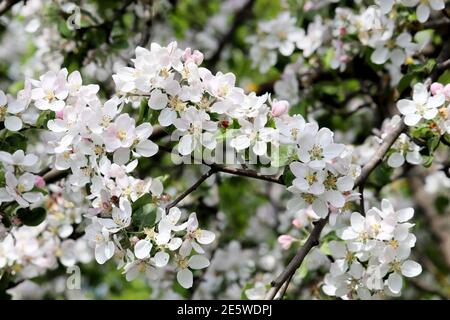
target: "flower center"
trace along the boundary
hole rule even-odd
[[[309,152],[309,154],[312,160],[319,160],[323,159],[323,148],[322,148],[318,145],[314,145]]]
[[[331,173],[330,172],[327,176],[326,181],[325,179],[324,184],[327,190],[334,189],[336,189],[337,185],[336,187],[337,181],[337,177]]]
[[[25,191],[25,186],[22,184],[18,184],[17,186],[17,190],[20,194],[21,193]]]
[[[314,195],[305,193],[306,194],[302,194],[302,197],[304,201],[308,204],[312,204],[314,201],[316,197]]]
[[[125,140],[126,136],[126,132],[123,130],[119,130],[116,135],[118,139],[122,141]]]

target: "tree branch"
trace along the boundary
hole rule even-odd
[[[322,231],[328,220],[328,216],[327,218],[316,221],[313,229],[310,235],[303,246],[299,248],[295,256],[289,263],[285,270],[271,283],[272,287],[269,291],[266,296],[266,300],[273,300],[278,292],[286,281],[292,276],[301,265],[304,259],[311,249],[319,244],[320,235]]]
[[[252,8],[256,0],[248,0],[248,2],[236,13],[232,24],[229,30],[222,38],[218,43],[218,46],[216,50],[213,54],[207,61],[213,66],[217,63],[221,55],[223,50],[228,43],[231,42],[234,36],[237,29],[251,16],[252,12]]]
[[[297,252],[286,268],[272,283],[272,287],[266,296],[267,301],[274,299],[277,293],[283,285],[296,271],[301,265],[305,257],[314,246],[318,245],[321,233],[328,220],[328,216],[327,218],[318,220],[315,225],[311,233],[305,243]],[[391,133],[387,135],[382,143],[370,161],[362,168],[360,176],[356,179],[354,188],[361,187],[367,179],[372,171],[376,168],[397,138],[406,127],[402,120],[402,122]]]
[[[282,177],[278,177],[271,175],[265,175],[253,170],[245,169],[230,167],[223,165],[213,163],[211,164],[206,162],[202,159],[198,159],[192,158],[193,161],[197,161],[202,164],[206,165],[215,170],[219,172],[229,173],[234,175],[248,177],[269,182],[275,183],[283,185],[285,184],[281,178]],[[172,149],[169,147],[161,145],[158,145],[160,150],[164,151],[168,153],[172,153]]]
[[[1,2],[0,3],[0,16],[1,16],[6,13],[16,4],[22,1],[23,0],[5,0]]]
[[[217,171],[213,168],[210,168],[207,172],[200,177],[199,180],[186,190],[174,200],[166,206],[166,211],[168,212],[171,208],[175,206],[187,196],[194,191],[207,179]]]

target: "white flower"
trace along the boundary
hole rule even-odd
[[[8,171],[12,171],[13,167],[17,167],[23,170],[29,169],[37,164],[38,160],[37,156],[33,154],[27,154],[26,156],[23,150],[18,150],[11,154],[7,152],[0,151],[0,160],[5,167]]]
[[[304,134],[300,137],[298,147],[298,154],[300,161],[308,164],[312,169],[320,169],[324,168],[327,162],[340,155],[344,151],[345,146],[341,144],[335,144],[333,141],[333,132],[327,128],[322,128],[319,130],[317,123],[308,123],[305,127]]]
[[[294,116],[281,119],[275,119],[276,124],[276,128],[277,128],[280,135],[279,138],[280,143],[287,144],[297,144],[299,141],[301,135],[302,135],[305,128],[305,122],[304,118],[300,115],[294,115]]]
[[[158,233],[156,237],[156,241],[158,245],[168,245],[168,248],[173,251],[179,248],[182,242],[180,238],[173,238],[171,234],[173,231],[177,232],[186,229],[187,225],[187,222],[177,226],[177,224],[181,216],[181,212],[179,208],[174,207],[169,210],[167,215],[164,214],[158,224]],[[165,210],[162,211],[165,212]]]
[[[191,213],[187,222],[187,234],[185,237],[185,239],[180,248],[180,254],[182,257],[186,257],[190,254],[193,248],[197,253],[203,254],[204,251],[200,244],[205,245],[212,243],[215,239],[215,234],[211,231],[200,229],[198,226],[198,221],[195,213]]]
[[[430,15],[431,10],[439,11],[445,8],[445,1],[443,0],[401,0],[404,5],[409,7],[413,7],[417,6],[416,13],[419,22],[423,23],[427,21]]]
[[[243,119],[239,119],[239,123],[241,127],[237,133],[235,138],[230,141],[230,146],[234,148],[238,151],[244,150],[252,146],[252,150],[256,155],[261,156],[266,154],[268,149],[267,144],[274,141],[274,137],[277,131],[273,128],[265,127],[267,121],[267,117],[264,113],[255,118],[253,122]]]
[[[421,83],[419,83],[414,86],[413,91],[413,100],[402,99],[397,102],[397,107],[402,114],[405,115],[404,121],[406,125],[410,126],[414,126],[422,119],[430,120],[436,117],[438,113],[438,108],[445,103],[445,96],[442,94],[438,94],[434,96],[430,96],[426,86]]]
[[[0,203],[5,202],[9,202],[14,201],[18,203],[20,207],[29,207],[30,204],[36,203],[42,200],[44,198],[40,192],[35,192],[31,191],[33,188],[36,180],[35,175],[29,173],[25,173],[17,179],[13,173],[7,172],[5,175],[6,187],[0,189]]]
[[[212,150],[216,147],[216,140],[215,133],[217,130],[217,125],[215,122],[211,121],[209,115],[203,110],[199,110],[193,107],[189,107],[186,111],[182,112],[180,118],[174,120],[174,124],[177,129],[171,137],[177,137],[182,136],[179,140],[178,149],[181,155],[188,155],[202,146],[206,147],[207,149]]]
[[[35,87],[31,93],[31,97],[34,101],[36,107],[41,110],[45,110],[60,111],[64,108],[65,104],[65,100],[68,96],[69,92],[66,81],[67,73],[67,69],[63,69],[57,72],[48,72],[42,76],[41,76],[39,81],[33,80],[32,83]]]
[[[412,37],[408,32],[404,32],[398,36],[395,41],[395,46],[389,45],[389,42],[381,42],[377,44],[374,51],[371,56],[371,61],[377,64],[383,64],[390,60],[394,66],[401,66],[405,61],[408,56],[410,56],[417,50],[418,46],[412,42]]]
[[[14,239],[12,235],[8,234],[1,242],[0,240],[0,269],[2,269],[6,266],[8,266],[12,264],[17,257],[15,253],[14,244]]]
[[[129,226],[131,222],[132,209],[129,201],[125,198],[121,196],[119,203],[120,207],[113,207],[112,212],[112,219],[103,219],[102,224],[107,228],[109,232],[114,233],[118,232],[120,230]]]
[[[422,272],[422,268],[420,264],[411,260],[407,260],[402,263],[395,261],[392,264],[395,271],[389,275],[387,280],[387,284],[389,288],[394,294],[399,294],[402,288],[403,282],[401,275],[408,277],[416,277]]]
[[[131,118],[128,114],[122,114],[116,118],[115,121],[108,126],[104,133],[104,141],[107,152],[113,152],[120,148],[130,148],[135,140],[135,120]]]
[[[321,15],[316,15],[313,22],[308,25],[306,36],[300,36],[296,43],[297,47],[303,51],[303,57],[310,57],[322,44],[326,33],[328,29],[327,25],[323,21]]]
[[[95,217],[92,220],[91,224],[86,227],[86,234],[87,238],[94,247],[95,249],[95,257],[96,261],[100,264],[104,264],[108,260],[112,258],[115,252],[115,247],[114,243],[110,238],[110,233],[106,227],[102,225],[100,220]]]
[[[397,168],[403,165],[405,160],[409,163],[416,165],[422,163],[422,158],[420,154],[420,147],[410,140],[406,134],[401,134],[397,140],[394,144],[392,148],[396,151],[390,155],[387,162],[390,167]]]
[[[201,255],[192,255],[189,259],[185,258],[180,258],[177,262],[179,269],[177,273],[177,280],[182,287],[187,289],[192,287],[193,283],[193,272],[189,269],[198,270],[206,268],[210,265],[209,260],[205,257]]]

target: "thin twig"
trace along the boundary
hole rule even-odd
[[[271,283],[272,287],[269,291],[266,296],[266,300],[273,300],[278,292],[286,281],[292,276],[301,265],[304,259],[311,249],[315,246],[319,244],[320,235],[328,220],[328,216],[327,218],[321,219],[315,222],[315,226],[312,231],[310,235],[303,246],[299,248],[295,256],[289,263],[285,270]]]
[[[206,165],[215,170],[219,172],[227,173],[239,176],[243,176],[265,181],[279,184],[284,185],[284,181],[279,177],[271,175],[265,175],[253,170],[238,168],[230,167],[223,165],[212,163],[213,164],[206,162],[202,159],[192,159],[196,163],[200,163]],[[168,153],[172,153],[172,149],[169,147],[161,145],[158,145],[160,150],[164,151]]]
[[[197,189],[203,182],[216,172],[217,171],[213,168],[209,168],[211,169],[209,170],[200,177],[198,181],[197,181],[190,187],[170,203],[166,206],[166,211],[170,210],[171,208],[175,206],[186,197],[191,193]]]
[[[252,13],[252,8],[256,0],[248,0],[248,2],[234,15],[234,19],[232,24],[230,28],[226,34],[218,41],[218,45],[216,50],[208,60],[208,61],[213,67],[220,58],[221,55],[225,46],[229,44],[232,40],[237,30],[242,24],[248,20]]]
[[[1,16],[6,13],[16,4],[22,1],[23,0],[5,0],[1,2],[0,3],[0,16]]]

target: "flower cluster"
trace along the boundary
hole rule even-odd
[[[319,131],[318,125],[314,123],[308,123],[300,127],[298,123],[292,127],[291,131],[297,129],[295,142],[298,161],[290,163],[290,168],[295,178],[288,190],[296,196],[288,202],[288,209],[295,211],[301,209],[305,209],[311,206],[314,212],[320,217],[326,217],[329,212],[343,208],[354,186],[354,181],[359,173],[359,166],[352,164],[351,152],[346,152],[345,145],[333,143],[333,134],[328,128],[321,128]],[[292,133],[290,137],[295,137]]]
[[[31,205],[40,203],[43,199],[43,194],[39,191],[39,187],[42,187],[42,179],[40,176],[32,174],[29,170],[34,168],[38,162],[38,158],[33,154],[25,154],[22,150],[18,150],[12,154],[4,151],[0,151],[0,161],[4,168],[5,186],[0,188],[0,204],[5,203],[17,203],[20,207],[25,208]]]
[[[382,199],[381,210],[375,207],[368,210],[365,216],[357,212],[352,213],[349,226],[343,228],[338,231],[338,235],[343,241],[332,241],[328,244],[333,258],[329,273],[325,277],[323,290],[327,295],[350,299],[356,298],[369,299],[380,297],[385,295],[398,296],[402,288],[402,276],[413,277],[420,275],[422,268],[418,263],[408,259],[411,252],[411,248],[415,246],[416,238],[410,231],[414,224],[407,222],[413,217],[414,211],[411,207],[396,211],[388,200]]]
[[[258,24],[258,30],[256,35],[247,37],[248,43],[252,46],[250,52],[254,67],[258,67],[261,73],[266,73],[270,68],[276,64],[278,51],[285,56],[290,56],[296,48],[302,50],[305,57],[309,57],[322,45],[323,37],[327,30],[327,26],[323,24],[322,19],[318,15],[313,22],[309,24],[307,30],[296,27],[296,19],[290,16],[290,12],[282,12],[274,20],[263,21]]]
[[[411,127],[417,126],[424,122],[433,122],[439,129],[442,134],[449,131],[450,122],[448,120],[448,112],[450,97],[450,85],[445,86],[439,83],[433,83],[429,90],[424,83],[418,83],[414,85],[412,99],[402,99],[397,102],[397,108],[404,117],[405,124]]]

